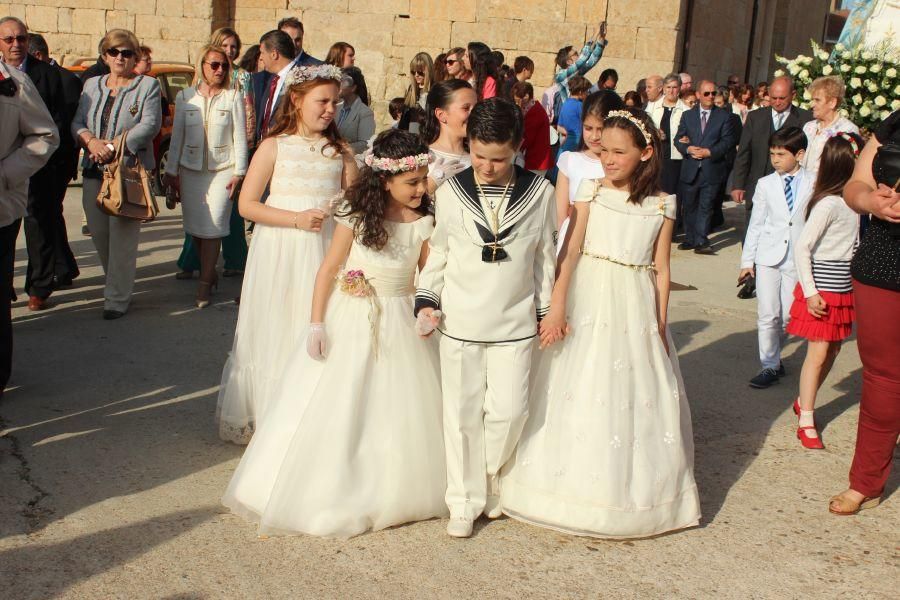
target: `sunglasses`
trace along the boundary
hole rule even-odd
[[[105,51],[107,55],[112,58],[116,58],[120,56],[124,59],[128,59],[132,58],[136,55],[135,51],[128,49],[120,50],[116,48],[110,48]]]
[[[411,74],[415,76],[425,77],[425,72],[416,70],[417,71],[411,71]]]
[[[458,59],[446,59],[445,62],[446,65],[452,65],[457,63],[460,62]]]
[[[701,92],[700,95],[706,97],[713,96],[717,93],[714,91],[708,91],[706,92]]]
[[[212,71],[217,71],[226,67],[228,63],[216,61],[208,61],[204,63],[209,65]]]
[[[18,36],[11,36],[0,38],[4,43],[11,46],[13,42],[17,42],[22,45],[26,44],[28,40],[28,35],[20,35]]]

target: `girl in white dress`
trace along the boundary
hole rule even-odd
[[[506,465],[501,482],[502,511],[517,519],[577,535],[616,538],[646,537],[698,524],[701,512],[693,473],[693,445],[690,415],[673,342],[666,323],[669,288],[669,251],[675,218],[675,198],[658,193],[660,166],[658,132],[643,111],[610,111],[602,132],[603,179],[585,181],[579,186],[569,234],[564,244],[550,311],[540,324],[541,344],[545,347],[564,337],[562,344],[543,352],[537,367],[527,422],[515,457]]]
[[[263,412],[285,363],[308,323],[315,274],[323,258],[332,226],[327,213],[332,200],[355,177],[357,170],[351,152],[340,138],[334,121],[341,75],[341,70],[328,64],[314,67],[297,67],[289,73],[285,98],[279,113],[279,122],[256,151],[239,197],[239,210],[243,217],[256,223],[242,287],[241,302],[233,348],[223,370],[217,410],[220,437],[227,441],[246,444]],[[264,205],[261,200],[268,184],[270,193]]]
[[[414,277],[427,255],[427,241],[433,229],[433,219],[428,213],[426,189],[428,150],[415,135],[392,128],[377,137],[358,181],[347,191],[347,203],[338,210],[334,239],[317,276],[307,343],[299,342],[282,373],[281,383],[224,496],[223,503],[237,513],[259,524],[259,533],[294,534],[347,537],[413,521],[445,516],[446,472],[442,431],[442,411],[437,350],[434,340],[419,338],[413,313]]]
[[[428,191],[432,195],[442,183],[472,165],[467,146],[467,125],[469,114],[477,102],[477,96],[471,86],[461,79],[452,79],[435,84],[428,92],[424,120],[420,134],[432,153],[433,161],[429,166]]]
[[[600,142],[604,119],[610,111],[624,108],[623,102],[617,94],[607,91],[598,91],[588,96],[583,103],[582,114],[582,135],[579,150],[563,152],[557,160],[558,173],[555,188],[557,211],[557,225],[559,233],[558,251],[560,250],[567,230],[569,216],[581,181],[587,179],[598,179],[604,176],[600,155],[601,146]]]

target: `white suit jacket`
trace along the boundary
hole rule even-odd
[[[376,128],[374,113],[371,108],[367,106],[357,97],[351,106],[348,115],[339,123],[338,128],[342,137],[349,142],[354,154],[360,154],[366,150],[369,139],[375,134]],[[338,110],[338,115],[340,114],[341,106]]]
[[[776,171],[760,179],[754,194],[752,211],[742,253],[741,268],[750,268],[756,264],[766,266],[777,266],[788,256],[799,238],[805,221],[805,211],[807,203],[812,194],[815,178],[802,167],[794,176],[801,179],[797,182],[793,211],[789,211],[784,191],[782,178]]]
[[[468,168],[438,188],[435,203],[436,228],[429,241],[430,253],[419,278],[415,312],[425,307],[440,308],[444,315],[439,331],[456,340],[480,343],[499,343],[525,340],[537,335],[537,322],[548,312],[555,273],[555,207],[553,187],[546,180],[516,166],[517,178],[505,210],[501,216],[498,239],[508,257],[496,262],[485,262],[483,258],[493,240],[490,216],[486,215],[475,186],[473,169]]]
[[[4,227],[25,216],[26,212],[29,178],[44,166],[58,146],[60,141],[58,129],[35,87],[27,75],[0,62],[0,71],[5,79],[11,79],[15,85],[15,93],[11,96],[0,95],[0,227]]]
[[[670,145],[672,160],[680,160],[683,158],[681,154],[675,146],[675,134],[678,130],[682,115],[688,108],[680,98],[672,109],[670,119],[670,134],[669,139],[663,142]],[[663,97],[654,102],[647,105],[647,113],[652,119],[658,130],[662,133],[661,124],[664,113]]]
[[[242,97],[237,91],[229,89],[208,100],[198,93],[194,86],[179,92],[176,101],[176,108],[166,172],[176,176],[179,166],[195,171],[220,171],[233,167],[235,176],[242,176],[246,173],[248,160],[245,114]]]

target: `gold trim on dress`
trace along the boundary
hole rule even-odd
[[[589,257],[606,261],[621,266],[629,268],[633,270],[640,271],[644,270],[648,271],[655,270],[655,264],[641,265],[630,264],[612,258],[608,256],[594,254],[584,250],[582,250],[582,254]]]

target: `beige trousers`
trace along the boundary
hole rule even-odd
[[[463,342],[442,336],[440,342],[444,428],[448,486],[445,498],[452,517],[463,517],[474,520],[484,511],[487,494],[487,477],[496,475],[514,452],[528,414],[529,380],[535,339],[493,345]]]
[[[106,278],[104,292],[104,309],[124,312],[128,310],[135,281],[137,252],[140,230],[140,222],[111,216],[104,213],[97,207],[96,200],[101,184],[99,179],[83,178],[83,206],[93,243],[98,253]]]

